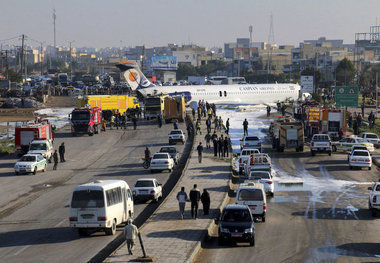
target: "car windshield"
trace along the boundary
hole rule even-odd
[[[375,134],[368,134],[367,133],[366,138],[369,138],[378,139],[378,136]]]
[[[368,156],[368,152],[362,151],[356,151],[352,154],[355,156]]]
[[[80,190],[74,192],[73,195],[71,206],[73,208],[99,208],[104,207],[104,196],[102,191],[96,190]]]
[[[153,181],[149,180],[140,180],[136,182],[135,187],[154,187]]]
[[[172,153],[176,153],[176,148],[172,147],[162,147],[160,150],[160,152]]]
[[[270,177],[269,173],[263,172],[254,172],[249,175],[254,178],[255,177],[261,177],[263,179],[270,179]]]
[[[30,150],[46,150],[46,144],[44,143],[32,143],[30,146]]]
[[[239,191],[238,195],[237,200],[242,201],[262,201],[263,199],[263,194],[261,190],[259,189],[243,189]]]
[[[168,159],[168,155],[166,154],[154,154],[153,159]]]
[[[170,135],[171,134],[182,134],[182,131],[176,130],[175,131],[171,131]]]
[[[250,211],[247,209],[228,209],[230,210],[225,210],[222,216],[222,221],[229,222],[247,222],[251,221]]]
[[[259,138],[255,136],[249,136],[251,137],[246,137],[245,140],[248,141],[252,141],[259,140]]]
[[[364,146],[357,146],[353,147],[353,150],[366,150],[368,149]]]
[[[20,160],[20,161],[25,162],[35,162],[36,160],[36,156],[23,156]]]
[[[329,137],[325,135],[314,135],[313,140],[320,141],[329,141]]]
[[[380,183],[378,186],[377,184],[375,191],[380,191]]]

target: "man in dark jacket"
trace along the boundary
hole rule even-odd
[[[57,169],[58,161],[58,154],[56,149],[53,155],[53,159],[54,163],[53,170],[56,170]]]
[[[223,136],[222,134],[219,138],[218,143],[218,155],[220,158],[223,154],[223,140],[224,142],[223,137]]]
[[[209,214],[210,202],[210,196],[207,190],[208,189],[204,189],[202,194],[201,197],[201,201],[203,205],[203,209],[204,215],[208,215]]]
[[[200,191],[197,187],[197,184],[194,184],[194,186],[192,190],[190,192],[189,197],[190,195],[191,207],[191,215],[193,219],[196,219],[198,216],[198,209],[200,198],[201,198]]]
[[[62,143],[59,147],[59,150],[60,162],[65,162],[64,153],[65,155],[65,146],[63,141]]]
[[[247,135],[248,135],[248,122],[246,118],[243,123],[244,136]]]
[[[200,164],[202,161],[202,157],[203,147],[201,141],[197,147],[198,155],[198,160]]]
[[[223,144],[224,148],[223,146],[224,150],[223,153],[223,157],[228,157],[229,151],[228,152],[229,146],[229,141],[227,135],[224,139]]]
[[[211,137],[213,141],[214,152],[214,156],[216,157],[218,152],[218,137],[215,131],[214,131],[213,135]]]

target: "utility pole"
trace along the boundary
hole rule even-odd
[[[25,37],[23,33],[22,35],[22,39],[21,54],[20,69],[21,74],[23,74],[24,57],[24,39]]]
[[[56,48],[56,16],[55,7],[53,10],[53,18],[54,34],[54,48]]]
[[[40,49],[40,57],[41,69],[40,67],[41,73],[41,77],[43,74],[43,49],[42,42],[39,44],[41,44]]]
[[[378,74],[376,71],[376,112],[375,116],[377,120],[378,108]]]
[[[69,50],[70,54],[70,81],[72,81],[72,43],[70,40],[70,52]]]

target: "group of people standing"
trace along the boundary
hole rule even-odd
[[[192,202],[191,203],[191,218],[193,219],[197,219],[198,215],[199,201],[201,201],[203,206],[203,211],[204,215],[208,215],[209,214],[210,202],[210,197],[209,193],[206,188],[205,190],[204,188],[202,195],[197,187],[197,184],[194,184],[193,189],[191,189],[189,195],[190,199],[185,191],[185,187],[181,187],[181,191],[177,193],[176,197],[178,201],[179,205],[180,218],[184,220],[184,215],[186,203],[188,201]]]

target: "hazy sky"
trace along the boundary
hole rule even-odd
[[[345,44],[353,44],[356,32],[369,32],[369,27],[376,24],[377,15],[380,25],[380,0],[133,0],[0,0],[0,44],[19,44],[20,40],[8,41],[1,41],[24,33],[31,38],[49,44],[53,44],[53,22],[52,18],[53,8],[57,9],[56,14],[57,45],[63,45],[68,46],[68,41],[76,40],[72,45],[77,47],[86,46],[90,47],[125,46],[145,45],[149,47],[163,45],[170,43],[185,44],[192,43],[207,47],[222,47],[224,43],[233,42],[240,37],[249,37],[249,25],[253,25],[253,41],[268,41],[270,25],[270,15],[273,14],[273,24],[275,44],[292,44],[296,45],[306,39],[316,39],[322,36],[332,39],[343,39]],[[38,45],[34,42],[28,40],[27,44]]]

